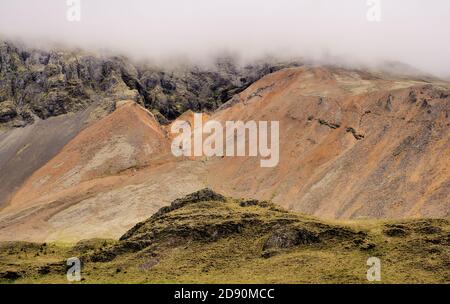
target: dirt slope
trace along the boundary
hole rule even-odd
[[[260,168],[258,158],[228,158],[211,161],[209,181],[214,187],[232,195],[270,199],[286,208],[328,218],[394,218],[417,217],[446,217],[450,212],[450,101],[448,87],[400,79],[380,78],[375,75],[338,69],[312,68],[285,69],[267,76],[231,101],[232,105],[215,114],[212,118],[220,120],[280,120],[280,162],[276,168]]]
[[[176,197],[187,193],[171,187],[181,183],[186,191],[193,191],[202,185],[196,180],[201,174],[182,164],[175,169],[171,163],[167,137],[151,113],[132,102],[124,102],[118,105],[115,112],[82,131],[72,140],[51,160],[31,175],[0,214],[1,239],[45,240],[50,239],[70,240],[88,237],[94,237],[98,234],[110,237],[116,237],[135,223],[137,219],[147,217],[163,205]],[[147,205],[148,198],[155,202]],[[170,172],[176,172],[177,178]]]

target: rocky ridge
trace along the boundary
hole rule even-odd
[[[241,67],[232,57],[218,58],[211,67],[193,65],[169,69],[161,68],[145,63],[137,63],[123,56],[108,56],[73,50],[41,50],[6,41],[0,41],[0,125],[18,127],[27,125],[38,119],[43,119],[79,111],[96,102],[113,107],[112,101],[132,99],[153,112],[161,123],[166,123],[188,110],[199,111],[212,111],[257,80],[265,75],[285,67],[299,65],[295,62],[281,63],[266,61],[258,61]]]

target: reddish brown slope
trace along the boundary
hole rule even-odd
[[[166,133],[149,112],[133,102],[122,102],[113,113],[82,131],[71,141],[50,161],[31,175],[0,214],[0,239],[5,240],[16,239],[35,240],[76,240],[95,236],[116,237],[140,220],[149,216],[163,205],[176,198],[203,186],[197,180],[197,176],[202,176],[194,169],[181,165],[174,168],[173,159],[169,151],[169,140]]]
[[[275,168],[259,168],[259,160],[252,158],[227,158],[223,160],[215,160],[211,168],[210,182],[220,190],[232,195],[251,196],[266,199],[271,199],[287,208],[327,218],[367,218],[444,217],[450,215],[450,100],[448,90],[439,86],[398,79],[384,79],[368,74],[337,69],[310,68],[286,69],[268,76],[256,83],[234,100],[234,105],[219,112],[213,118],[221,120],[280,120],[280,164]],[[219,177],[213,172],[221,172]]]
[[[59,154],[32,175],[12,199],[10,206],[33,204],[36,199],[44,199],[49,195],[73,188],[87,181],[92,185],[94,180],[102,177],[113,176],[125,170],[136,169],[147,165],[151,162],[156,163],[161,155],[167,155],[167,141],[165,133],[150,113],[133,102],[126,102],[122,105],[119,105],[116,111],[83,131],[75,138],[67,144]]]

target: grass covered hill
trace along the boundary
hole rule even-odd
[[[78,256],[82,262],[82,283],[367,283],[367,258],[378,257],[381,261],[382,283],[450,283],[450,227],[448,219],[430,219],[391,221],[358,221],[339,224],[320,220],[300,214],[286,211],[269,202],[228,198],[209,190],[205,189],[174,201],[170,206],[161,209],[149,219],[136,225],[118,240],[104,240],[96,239],[81,241],[74,245],[55,243],[42,244],[19,242],[4,242],[0,244],[0,283],[67,283],[65,259]]]

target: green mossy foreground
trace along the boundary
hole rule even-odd
[[[94,239],[80,242],[74,245],[13,242],[0,243],[0,283],[66,283],[66,258],[77,257],[82,261],[82,283],[367,283],[367,258],[376,257],[381,260],[382,283],[450,283],[450,227],[448,219],[426,219],[389,222],[371,221],[339,223],[328,222],[283,210],[268,202],[229,199],[206,189],[173,202],[171,206],[163,208],[148,220],[136,225],[117,241]]]

